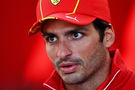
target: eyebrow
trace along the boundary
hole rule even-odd
[[[85,32],[89,30],[86,28],[75,28],[77,29],[73,29],[69,31],[65,32],[65,36],[66,35],[77,32],[81,31],[85,31]]]
[[[45,36],[43,37],[48,36],[57,36],[54,34],[49,32],[45,32],[40,34],[42,35],[40,36]]]

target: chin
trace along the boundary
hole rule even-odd
[[[78,84],[84,82],[87,78],[87,76],[83,74],[77,74],[73,73],[71,74],[67,74],[63,76],[62,77],[63,81],[67,84]]]

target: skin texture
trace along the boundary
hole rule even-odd
[[[105,36],[103,42],[99,42],[100,36],[99,38],[99,34],[94,27],[93,24],[86,25],[84,26],[76,25],[66,22],[58,20],[50,20],[46,23],[44,24],[43,29],[43,37],[45,38],[46,46],[46,50],[48,55],[54,66],[56,70],[63,80],[64,82],[65,88],[68,90],[91,90],[95,89],[100,86],[103,81],[105,80],[109,73],[111,64],[111,60],[108,49],[113,43],[114,41],[114,34],[110,28],[107,28],[106,32],[105,30]],[[74,69],[69,72],[64,73],[59,65],[63,63],[72,63],[75,67]]]

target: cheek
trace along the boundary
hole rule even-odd
[[[93,54],[98,47],[98,42],[94,42],[90,43],[88,43],[84,46],[86,47],[80,52],[84,55],[89,56]]]
[[[75,53],[77,57],[78,55],[80,59],[81,58],[83,60],[87,59],[89,56],[93,54],[98,46],[98,42],[99,44],[98,40],[86,40],[88,41],[84,40],[81,42],[80,41],[78,45],[73,44],[75,45],[74,48],[74,53]]]
[[[48,45],[46,45],[46,51],[48,56],[53,63],[53,60],[55,60],[55,49],[51,47]]]

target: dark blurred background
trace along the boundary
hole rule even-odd
[[[44,89],[42,85],[42,84],[50,74],[53,69],[53,68],[46,54],[43,40],[40,36],[40,34],[34,35],[36,36],[30,37],[28,35],[28,31],[31,26],[36,20],[36,12],[35,12],[37,0],[1,0],[0,5],[0,28],[1,26],[0,33],[0,90],[42,90]],[[109,2],[111,11],[112,19],[112,23],[113,23],[117,38],[117,45],[121,52],[125,62],[129,69],[135,71],[135,53],[134,55],[135,47],[135,0],[110,0]]]

